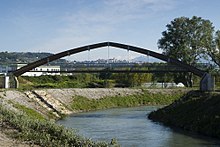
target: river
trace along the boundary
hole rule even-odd
[[[120,145],[124,147],[133,146],[138,146],[143,147],[147,146],[152,147],[205,147],[209,146],[212,147],[216,146],[220,146],[220,141],[206,137],[179,130],[175,130],[157,123],[153,122],[146,117],[152,111],[157,109],[159,107],[147,106],[142,107],[113,109],[90,112],[75,114],[63,120],[57,122],[67,127],[76,129],[79,134],[91,139],[95,141],[105,141],[110,142],[112,138],[116,138]]]

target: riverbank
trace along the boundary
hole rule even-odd
[[[52,146],[73,146],[88,145],[93,146],[97,145],[106,146],[112,145],[114,141],[111,143],[95,143],[76,134],[54,123],[54,121],[72,113],[75,113],[81,111],[87,111],[99,109],[103,109],[117,107],[127,107],[145,105],[165,105],[169,104],[180,97],[182,95],[187,92],[187,90],[175,89],[151,89],[149,90],[137,89],[119,88],[107,89],[45,89],[28,91],[6,90],[0,90],[0,107],[1,113],[0,117],[1,130],[0,134],[4,134],[9,138],[13,138],[12,141],[15,139],[21,141],[21,146],[25,145]]]
[[[163,91],[158,89],[152,90],[143,90],[143,89],[134,94],[128,95],[121,95],[121,94],[113,96],[108,96],[98,99],[90,99],[85,97],[79,96],[74,97],[74,98],[70,106],[73,110],[80,111],[90,111],[103,109],[114,108],[133,107],[151,105],[149,106],[160,105],[166,105],[170,104],[174,101],[181,97],[183,94],[184,96],[185,91],[181,90],[175,90],[167,89]]]
[[[168,126],[182,128],[182,129],[194,132],[208,136],[213,137],[220,138],[220,104],[220,93],[218,92],[207,92],[205,93],[197,91],[190,91],[180,99],[176,101],[170,105],[160,109],[151,113],[150,112],[149,118],[153,120],[154,121],[160,122]]]

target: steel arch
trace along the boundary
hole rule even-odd
[[[202,77],[206,72],[195,67],[182,62],[176,59],[168,57],[168,56],[146,49],[134,46],[124,44],[113,42],[101,42],[103,43],[98,43],[75,48],[55,54],[39,60],[31,63],[23,67],[12,72],[13,75],[17,77],[21,75],[26,72],[30,71],[30,70],[42,65],[47,64],[47,63],[61,58],[67,56],[82,52],[84,51],[91,50],[98,48],[106,47],[109,46],[117,48],[119,48],[132,51],[146,55],[151,56],[166,62],[176,65],[188,70],[194,74],[200,77]]]

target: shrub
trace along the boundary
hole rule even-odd
[[[84,138],[76,134],[73,130],[69,130],[61,126],[49,121],[44,120],[32,119],[29,116],[25,115],[21,115],[11,111],[9,111],[5,109],[0,106],[0,112],[1,110],[0,117],[0,121],[4,128],[5,127],[10,127],[17,130],[11,134],[14,138],[20,139],[20,140],[29,142],[30,144],[34,144],[42,146],[51,146],[55,147],[72,146],[103,146],[110,146],[111,144],[112,143],[107,143],[103,142],[97,143],[94,142],[89,139]],[[117,144],[113,144],[115,146],[117,146]]]

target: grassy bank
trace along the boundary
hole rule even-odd
[[[89,99],[80,96],[74,97],[71,107],[74,110],[87,111],[101,109],[113,108],[120,107],[130,107],[148,105],[166,105],[170,104],[174,101],[180,98],[184,93],[183,91],[178,90],[174,90],[173,92],[165,94],[163,93],[151,93],[146,90],[141,94],[135,95],[123,96],[107,97],[99,99]]]
[[[220,93],[203,93],[196,91],[191,91],[184,96],[179,100],[176,101],[172,104],[166,107],[151,113],[149,116],[149,118],[155,121],[158,121],[170,126],[173,126],[181,128],[185,130],[187,130],[214,137],[220,138],[220,105]]]
[[[35,110],[27,107],[14,101],[5,99],[4,97],[3,101],[8,103],[13,108],[18,110],[18,112],[6,110],[1,104],[0,107],[0,128],[11,130],[5,132],[10,136],[14,138],[25,142],[30,145],[32,144],[42,146],[76,146],[118,146],[114,139],[111,143],[101,142],[94,142],[89,139],[78,136],[73,130],[69,130],[57,124],[46,119],[39,113]],[[106,97],[99,99],[89,99],[84,97],[78,96],[74,96],[72,103],[66,104],[65,106],[73,110],[82,111],[88,111],[92,110],[112,108],[121,107],[127,107],[147,105],[166,105],[171,103],[176,100],[186,92],[183,90],[174,89],[166,92],[160,92],[160,90],[154,91],[152,89],[150,93],[148,90],[143,90],[139,94],[133,95],[121,96],[121,94],[114,97]]]
[[[0,122],[1,126],[0,127],[4,129],[7,128],[7,129],[6,133],[10,136],[21,141],[23,141],[30,145],[30,146],[34,144],[37,145],[41,146],[58,147],[79,146],[118,146],[115,144],[111,143],[99,142],[101,143],[94,142],[89,139],[84,138],[76,134],[73,130],[69,130],[65,128],[50,121],[48,121],[40,119],[33,119],[33,117],[29,117],[29,115],[24,114],[20,114],[10,111],[7,110],[0,106]]]

